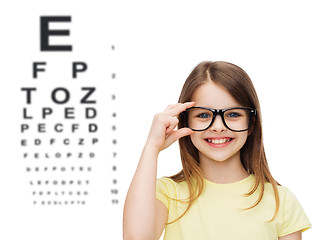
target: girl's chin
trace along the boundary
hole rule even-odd
[[[203,159],[206,161],[218,162],[222,162],[227,161],[231,158],[225,155],[226,156],[211,156],[203,155],[202,158]]]
[[[219,162],[223,162],[231,160],[237,158],[239,158],[240,154],[240,151],[237,152],[231,155],[231,153],[225,153],[221,151],[222,152],[216,151],[218,152],[212,151],[212,154],[204,154],[200,152],[199,153],[199,158],[202,162],[202,158],[205,161]]]

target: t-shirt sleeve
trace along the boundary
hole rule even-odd
[[[302,230],[303,233],[307,229],[311,228],[311,224],[307,216],[302,207],[293,193],[287,188],[286,189],[283,201],[283,224],[280,232],[279,237],[284,236],[297,231]]]
[[[170,186],[170,181],[168,178],[164,177],[163,177],[156,180],[156,199],[162,201],[169,211],[170,204],[170,200],[168,197],[170,196],[170,192],[169,190]]]

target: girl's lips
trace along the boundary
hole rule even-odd
[[[215,138],[210,138],[204,139],[207,144],[213,147],[217,148],[221,148],[226,146],[230,144],[234,139],[235,138],[223,137],[217,138],[219,137]]]

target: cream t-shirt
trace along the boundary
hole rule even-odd
[[[271,222],[266,222],[273,217],[275,209],[275,200],[272,186],[269,182],[265,184],[265,193],[260,203],[255,207],[249,210],[240,210],[252,206],[258,198],[260,188],[258,188],[254,194],[249,197],[243,197],[242,195],[248,192],[255,180],[255,175],[249,175],[248,177],[240,181],[228,184],[219,184],[211,182],[205,179],[205,188],[203,192],[200,196],[193,204],[186,214],[180,220],[165,226],[164,240],[276,240],[280,237],[300,230],[304,231],[310,228],[311,224],[309,220],[297,199],[291,191],[286,187],[282,186],[278,186],[280,201],[280,208],[277,217]],[[169,199],[166,196],[178,199],[185,199],[190,195],[186,181],[177,183],[169,178],[164,177],[157,179],[156,185],[156,198],[164,203],[168,210],[168,222],[173,221],[183,213],[187,207],[187,204]]]

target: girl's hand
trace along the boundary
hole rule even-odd
[[[190,129],[185,127],[174,131],[179,121],[176,116],[188,108],[192,107],[196,103],[192,102],[187,102],[185,103],[179,103],[166,106],[168,107],[164,111],[155,115],[153,121],[149,134],[146,145],[149,145],[156,148],[158,152],[166,148],[179,139],[184,136],[186,136],[195,133]]]

